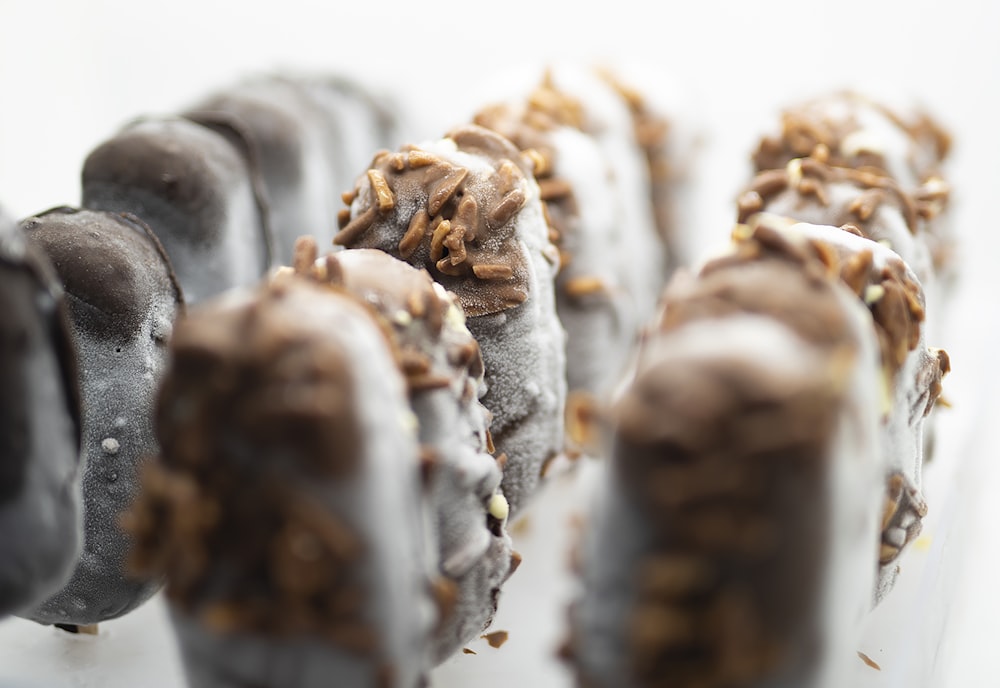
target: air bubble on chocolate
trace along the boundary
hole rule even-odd
[[[125,614],[143,603],[160,588],[160,581],[128,577],[124,566],[131,542],[117,521],[139,491],[139,472],[144,461],[158,452],[150,418],[156,383],[166,361],[165,346],[152,335],[156,320],[173,320],[183,299],[163,250],[149,228],[136,219],[105,212],[60,208],[29,218],[21,223],[30,244],[45,253],[52,262],[67,295],[79,364],[83,406],[83,452],[84,550],[64,588],[22,615],[40,623],[68,623],[87,626]],[[116,442],[114,489],[110,489],[103,454],[113,446]],[[70,618],[59,616],[58,609],[71,609]]]

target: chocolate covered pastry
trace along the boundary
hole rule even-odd
[[[81,418],[76,358],[63,291],[48,260],[34,247],[27,244],[21,231],[0,211],[0,349],[0,551],[0,617],[29,608],[57,590],[68,578],[82,548],[81,466],[80,462]]]
[[[163,459],[147,471],[143,494],[127,521],[137,540],[133,564],[140,571],[166,574],[166,592],[190,687],[255,686],[307,688],[332,685],[415,688],[429,667],[425,638],[435,617],[423,544],[424,513],[419,500],[420,463],[416,424],[388,336],[359,299],[315,281],[286,274],[254,290],[239,290],[192,308],[175,329],[170,368],[158,398],[156,424]]]
[[[227,137],[190,120],[180,118],[144,119],[129,125],[91,152],[85,162],[82,174],[83,206],[90,209],[134,214],[151,227],[169,255],[188,300],[191,304],[235,286],[255,284],[272,265],[274,247],[260,182],[248,166],[246,153],[233,146]]]
[[[467,326],[479,344],[485,367],[486,391],[481,400],[493,415],[490,429],[498,456],[506,456],[502,489],[515,516],[540,483],[543,466],[563,450],[563,420],[565,400],[565,334],[556,314],[553,284],[560,257],[552,243],[531,164],[508,140],[485,128],[469,125],[457,128],[442,140],[403,147],[396,153],[380,152],[344,199],[350,208],[343,210],[337,244],[352,248],[377,248],[427,270],[434,279],[455,294],[465,314]]]
[[[126,574],[125,563],[132,542],[119,525],[118,518],[128,508],[138,491],[141,465],[158,451],[152,428],[152,401],[166,361],[166,344],[183,297],[164,253],[151,231],[135,217],[61,207],[24,220],[21,225],[29,245],[49,258],[66,295],[78,365],[82,404],[83,496],[83,550],[69,579],[60,590],[20,616],[39,622],[73,628],[119,617],[140,605],[160,587],[159,579],[137,579]]]
[[[310,237],[299,241],[295,272],[324,284],[338,285],[375,309],[382,323],[392,332],[394,348],[407,384],[410,403],[418,422],[422,464],[426,473],[425,500],[431,513],[430,535],[432,556],[448,601],[446,612],[431,635],[432,661],[441,662],[483,632],[495,614],[502,583],[512,574],[519,557],[513,553],[506,527],[508,504],[499,488],[502,470],[490,452],[488,431],[489,413],[478,400],[483,387],[483,364],[478,345],[466,327],[464,316],[455,296],[433,281],[427,273],[381,251],[369,249],[345,250],[318,260],[316,244]]]
[[[600,414],[614,384],[623,372],[641,323],[649,317],[648,306],[659,290],[659,284],[636,282],[636,273],[646,270],[662,281],[664,266],[643,264],[645,260],[665,255],[664,243],[653,235],[630,231],[628,204],[637,202],[635,194],[624,188],[619,170],[621,156],[614,156],[588,107],[594,96],[583,99],[560,89],[551,71],[528,94],[480,109],[473,121],[505,136],[535,161],[534,172],[552,229],[552,238],[561,255],[561,266],[556,278],[556,309],[567,334],[566,350],[568,394],[567,417],[568,445],[573,451],[588,447],[594,437],[594,419]],[[613,92],[595,74],[589,87],[605,98]]]
[[[583,588],[571,611],[569,657],[582,687],[637,688],[668,685],[680,688],[837,687],[848,685],[859,625],[870,606],[884,474],[877,422],[880,413],[878,344],[865,307],[839,280],[836,255],[818,242],[795,242],[764,226],[738,240],[733,253],[708,262],[696,275],[676,279],[665,293],[662,312],[644,336],[633,373],[613,407],[606,480],[600,482],[579,557]]]
[[[950,359],[944,350],[928,348],[924,331],[924,297],[918,280],[900,256],[884,245],[854,234],[850,225],[847,229],[787,221],[762,215],[749,218],[750,227],[763,224],[825,247],[837,255],[842,280],[869,309],[880,346],[882,367],[883,405],[880,415],[881,443],[887,469],[879,564],[879,578],[874,600],[880,601],[891,589],[900,570],[896,562],[904,548],[918,536],[928,508],[920,490],[922,476],[925,420],[940,396],[942,379],[950,370]]]
[[[321,245],[329,245],[337,228],[336,220],[340,205],[340,192],[351,185],[358,170],[370,161],[372,151],[398,143],[397,118],[387,105],[359,86],[344,79],[289,74],[255,76],[214,92],[188,108],[183,115],[228,137],[237,148],[246,150],[248,161],[263,185],[270,228],[273,234],[276,264],[291,264],[296,237],[307,234],[315,236]]]

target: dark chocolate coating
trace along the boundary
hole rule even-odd
[[[38,252],[25,245],[22,234],[0,214],[0,312],[0,399],[0,617],[35,603],[64,583],[79,552],[81,538],[80,489],[80,410],[75,361],[63,295],[49,263]]]
[[[327,187],[321,196],[309,195],[310,187],[316,184],[333,187],[329,161],[318,151],[317,136],[323,123],[317,109],[294,83],[276,79],[251,82],[215,93],[186,112],[185,116],[226,136],[236,148],[245,150],[254,172],[259,175],[265,191],[271,231],[274,236],[275,260],[282,264],[290,264],[296,236],[308,234],[331,238],[336,222],[336,202],[339,190]]]
[[[253,284],[271,265],[270,235],[263,224],[263,205],[244,155],[223,136],[196,123],[182,119],[146,120],[130,125],[91,152],[85,162],[82,174],[84,208],[136,215],[152,228],[168,253],[189,300],[196,301],[234,286]]]
[[[299,75],[257,75],[214,92],[185,110],[183,116],[218,132],[246,155],[252,171],[261,184],[274,243],[274,259],[278,264],[289,265],[293,258],[295,240],[302,235],[315,236],[321,246],[329,247],[336,229],[341,192],[350,188],[359,169],[368,164],[375,151],[396,144],[397,119],[390,109],[359,85],[346,80]]]
[[[141,463],[158,452],[152,428],[152,404],[165,360],[165,349],[182,296],[165,254],[152,232],[137,219],[109,213],[59,208],[22,222],[28,242],[49,256],[65,289],[79,358],[83,406],[83,446],[84,550],[66,587],[23,616],[41,623],[88,625],[120,616],[141,604],[159,588],[160,581],[130,578],[124,567],[131,543],[119,525],[119,517],[129,506],[138,491]]]

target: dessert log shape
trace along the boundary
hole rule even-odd
[[[28,608],[56,591],[68,578],[82,548],[82,514],[80,476],[81,417],[76,359],[63,292],[47,258],[26,242],[19,228],[0,212],[0,350],[0,552],[0,617]]]
[[[153,398],[166,361],[166,345],[183,298],[164,251],[148,227],[132,216],[66,208],[58,208],[27,219],[20,224],[29,243],[51,260],[66,295],[79,365],[82,404],[84,535],[83,550],[68,581],[59,591],[21,616],[41,623],[80,627],[119,617],[140,605],[160,587],[160,580],[128,576],[125,565],[131,541],[117,521],[138,493],[141,465],[158,451],[152,428]]]
[[[560,258],[552,242],[529,159],[504,137],[476,125],[459,126],[443,139],[379,154],[344,199],[351,206],[343,211],[337,244],[354,248],[377,248],[425,269],[437,281],[456,295],[484,359],[486,391],[481,400],[492,414],[491,432],[498,456],[506,456],[502,489],[515,516],[541,482],[543,467],[563,449],[563,422],[566,392],[565,369],[565,334],[555,311],[554,278]]]
[[[139,571],[166,574],[166,592],[190,687],[251,686],[282,688],[331,686],[414,688],[427,669],[425,637],[434,619],[422,549],[423,516],[419,499],[419,446],[404,384],[385,333],[357,299],[310,280],[285,275],[254,290],[236,290],[192,308],[177,325],[171,348],[171,362],[158,399],[156,425],[163,456],[146,473],[143,492],[127,522],[137,541],[132,563]]]
[[[610,457],[580,552],[583,591],[572,608],[569,654],[581,686],[635,688],[669,685],[679,688],[833,688],[848,685],[859,624],[870,607],[884,470],[878,442],[878,347],[864,307],[838,280],[831,253],[815,243],[794,244],[764,226],[737,242],[735,253],[708,262],[696,276],[681,275],[667,288],[660,317],[645,334],[633,376],[626,383],[612,410]]]
[[[638,284],[634,273],[651,270],[658,281],[663,278],[662,265],[645,265],[642,261],[666,254],[663,242],[654,232],[631,232],[628,204],[638,202],[635,194],[623,187],[624,179],[618,172],[619,161],[607,147],[588,107],[589,102],[559,88],[552,73],[546,73],[534,89],[522,97],[483,107],[474,117],[474,122],[502,134],[535,161],[534,172],[551,226],[553,240],[560,253],[560,270],[556,278],[556,308],[567,335],[567,439],[570,450],[595,450],[595,422],[622,372],[642,322],[649,318],[648,303],[659,292],[658,283]],[[606,85],[596,77],[591,87],[604,96],[610,95]]]
[[[204,126],[182,118],[145,119],[130,124],[89,154],[82,170],[82,205],[89,209],[133,214],[150,226],[165,247],[189,302],[194,303],[235,286],[250,285],[259,280],[272,265],[273,243],[260,181],[247,159],[248,153],[233,146],[230,139]]]
[[[393,110],[359,84],[340,78],[305,75],[257,75],[209,94],[186,110],[184,116],[214,130],[230,139],[236,148],[245,151],[252,170],[258,175],[263,188],[270,227],[274,238],[275,262],[280,265],[291,264],[296,237],[307,234],[315,236],[322,245],[329,245],[337,228],[336,219],[340,206],[340,192],[351,185],[358,170],[370,161],[371,151],[399,144],[398,123]]]
[[[927,347],[924,331],[924,298],[918,280],[900,256],[883,245],[852,233],[853,227],[842,228],[791,222],[785,219],[761,215],[750,218],[750,228],[763,224],[783,232],[793,241],[811,241],[836,255],[842,280],[869,310],[881,352],[883,398],[880,419],[881,448],[887,468],[879,557],[879,578],[874,598],[879,603],[892,588],[899,573],[898,559],[903,550],[919,535],[928,508],[920,489],[922,476],[925,420],[942,393],[942,378],[950,371],[950,360],[945,350]]]
[[[508,505],[499,487],[502,475],[501,467],[491,453],[488,433],[489,413],[478,400],[483,387],[483,364],[478,345],[467,328],[457,298],[431,279],[427,273],[376,249],[350,249],[318,259],[315,240],[304,236],[298,243],[296,271],[319,282],[340,286],[374,309],[393,341],[400,368],[405,378],[411,407],[417,418],[422,467],[425,475],[424,500],[431,515],[428,555],[433,561],[445,610],[431,636],[432,662],[440,663],[487,629],[496,611],[502,585],[521,559],[513,552],[506,528]]]
[[[799,158],[831,167],[855,170],[852,174],[831,174],[803,167],[804,178],[796,173],[792,184],[805,196],[812,194],[825,206],[827,196],[833,206],[831,213],[843,214],[844,189],[813,188],[848,182],[858,187],[859,196],[850,211],[865,221],[870,213],[883,214],[877,208],[887,195],[894,204],[901,193],[905,198],[904,216],[911,232],[928,256],[910,264],[924,285],[932,314],[936,314],[947,301],[957,279],[956,236],[947,215],[951,190],[944,173],[952,139],[942,125],[927,111],[921,107],[894,108],[857,92],[840,90],[791,105],[782,112],[780,130],[762,138],[753,156],[753,163],[757,172],[782,169]],[[839,226],[847,221],[833,216],[793,216],[802,221]],[[910,263],[910,256],[900,247],[892,246]],[[769,212],[782,212],[771,207]]]

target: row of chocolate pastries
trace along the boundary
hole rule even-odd
[[[332,670],[353,685],[413,685],[424,672],[484,629],[496,608],[501,584],[517,567],[505,521],[531,499],[547,463],[566,450],[563,429],[568,369],[582,371],[572,387],[595,403],[621,366],[642,319],[649,315],[665,271],[664,239],[652,218],[669,176],[662,173],[666,138],[635,94],[591,70],[551,70],[519,99],[482,111],[482,124],[499,117],[523,147],[480,125],[460,126],[442,140],[380,154],[345,199],[337,243],[381,247],[385,252],[352,248],[320,259],[314,238],[292,243],[282,228],[324,227],[299,218],[314,206],[299,194],[304,186],[329,186],[329,178],[314,179],[317,161],[294,156],[304,138],[326,125],[286,102],[319,87],[287,79],[259,81],[216,97],[180,118],[140,120],[94,151],[83,168],[84,210],[57,208],[22,222],[17,241],[42,250],[54,266],[65,293],[82,392],[83,492],[83,552],[77,560],[68,545],[48,574],[73,565],[68,584],[40,604],[28,592],[6,607],[36,621],[76,628],[123,615],[155,593],[164,576],[193,685],[219,685],[265,676],[274,685],[314,685]],[[558,292],[576,313],[578,335],[611,338],[612,347],[569,347],[556,309]],[[76,461],[64,470],[59,492],[73,502]],[[562,73],[580,90],[572,94],[556,84]],[[579,412],[576,437],[586,440],[586,414]],[[598,203],[602,212],[584,214],[577,205]],[[559,284],[559,265],[576,268]],[[71,512],[60,529],[73,533]]]
[[[647,327],[632,370],[610,412],[607,466],[577,558],[584,591],[570,612],[568,654],[582,686],[671,687],[853,686],[860,623],[894,586],[901,552],[919,533],[927,507],[919,490],[924,446],[924,420],[934,407],[950,364],[946,352],[926,346],[952,274],[953,240],[940,227],[948,189],[940,175],[947,139],[927,115],[905,117],[856,94],[835,94],[785,111],[779,136],[764,138],[754,156],[757,174],[740,197],[731,251],[675,278],[665,292],[657,317]]]

